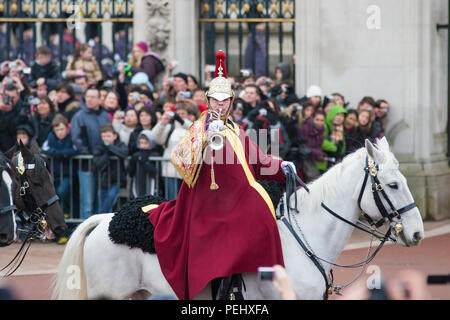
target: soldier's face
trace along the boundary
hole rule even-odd
[[[210,104],[212,111],[214,111],[220,113],[221,116],[225,116],[226,115],[231,103],[231,98],[228,98],[222,101],[220,101],[212,97],[210,99]]]

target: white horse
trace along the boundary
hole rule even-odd
[[[357,222],[362,210],[375,221],[382,218],[380,211],[376,205],[372,194],[370,181],[365,185],[359,208],[358,198],[364,182],[367,155],[379,166],[377,176],[386,194],[396,208],[402,208],[414,202],[405,178],[399,171],[399,163],[390,151],[387,141],[383,138],[375,146],[367,140],[365,147],[346,157],[341,163],[336,165],[320,178],[308,185],[310,193],[301,188],[297,192],[299,214],[291,211],[291,220],[297,220],[293,225],[294,230],[317,256],[331,263],[335,263],[351,235],[354,227],[339,220],[321,207],[322,202],[338,214],[353,223]],[[104,214],[90,217],[77,228],[68,243],[59,266],[53,297],[60,299],[93,299],[97,297],[104,296],[114,299],[126,299],[138,292],[145,291],[149,294],[174,293],[162,273],[156,254],[145,253],[139,249],[113,243],[108,236],[108,227],[113,214]],[[292,281],[296,296],[300,299],[322,299],[326,288],[324,278],[319,270],[305,253],[283,222],[278,221],[278,225],[286,270]],[[401,215],[402,231],[392,233],[398,244],[409,246],[417,246],[424,236],[423,222],[419,210],[414,206]],[[247,289],[243,292],[245,299],[277,299],[280,295],[257,279],[257,273],[247,273],[242,275]],[[211,290],[209,285],[194,299],[211,299]],[[327,275],[330,270],[331,264],[321,262]],[[397,217],[386,222],[392,226],[400,221]],[[293,196],[289,204],[294,205]]]

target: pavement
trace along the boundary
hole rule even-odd
[[[54,242],[42,242],[35,241],[31,245],[26,257],[19,269],[15,272],[14,276],[38,275],[51,274],[56,273],[58,263],[65,249],[65,245],[60,245]],[[439,221],[430,221],[424,222],[425,238],[438,236],[450,233],[450,219]],[[370,235],[359,230],[355,229],[349,241],[343,250],[345,251],[357,249],[368,248],[370,244]],[[15,243],[7,247],[0,248],[0,266],[6,266],[16,254],[20,248],[20,244]],[[394,243],[388,242],[384,245],[390,245]],[[372,245],[379,244],[375,240]]]
[[[390,241],[386,244],[371,264],[379,267],[382,272],[383,277],[395,277],[398,271],[407,268],[412,268],[426,274],[448,274],[450,262],[450,252],[448,248],[450,244],[450,219],[445,220],[424,222],[425,238],[419,246],[409,248],[398,246],[392,246]],[[20,268],[11,277],[0,279],[0,287],[10,288],[17,300],[51,300],[51,289],[58,264],[63,254],[65,247],[54,242],[32,242],[30,249]],[[351,264],[363,260],[370,242],[370,236],[362,231],[355,230],[344,250],[339,257],[337,262],[341,264]],[[359,270],[342,268],[334,268],[336,283],[340,285],[349,283],[358,274]],[[16,243],[0,249],[0,266],[2,267],[8,264],[20,248],[20,244]],[[450,300],[450,291],[447,286],[428,286],[433,299]],[[339,296],[332,295],[331,300],[339,299]],[[373,247],[378,243],[374,240]],[[367,271],[364,277],[368,276]],[[2,276],[5,271],[1,271]]]

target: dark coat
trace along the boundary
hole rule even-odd
[[[0,111],[0,151],[5,152],[16,144],[16,130],[18,125],[25,124],[29,124],[28,114],[22,104],[22,100],[18,100],[20,101],[8,112]]]
[[[46,154],[51,158],[53,158],[53,166],[52,170],[54,178],[56,179],[62,175],[64,177],[69,177],[70,173],[70,158],[76,154],[76,152],[73,146],[70,135],[68,135],[63,139],[61,140],[57,138],[52,130],[48,136],[42,147],[42,153]]]
[[[311,156],[313,160],[319,160],[323,155],[323,151],[321,147],[323,142],[324,137],[323,135],[325,128],[318,129],[314,126],[312,117],[309,117],[304,123],[300,131],[300,135],[304,137],[306,141],[306,145],[311,149]]]
[[[49,114],[46,118],[42,118],[37,112],[34,117],[31,119],[31,123],[34,131],[34,135],[39,145],[40,146],[44,145],[43,144],[47,139],[49,135],[52,130],[52,122],[54,118],[54,114]]]
[[[164,70],[164,66],[162,62],[159,57],[152,53],[147,53],[142,59],[141,65],[139,67],[135,66],[131,68],[131,72],[134,74],[140,72],[145,72],[148,76],[151,83],[154,84],[156,76]]]
[[[38,63],[34,63],[31,69],[31,79],[30,86],[34,86],[36,82],[40,77],[45,78],[46,82],[48,86],[48,91],[55,89],[58,84],[62,81],[61,73],[58,66],[54,61],[50,61],[47,65],[43,66],[39,65]]]
[[[104,143],[99,144],[94,150],[93,155],[93,168],[100,176],[101,190],[109,189],[111,185],[120,183],[120,187],[126,187],[126,177],[124,164],[123,160],[128,156],[128,150],[126,145],[118,139],[116,139],[113,145],[106,146]],[[114,156],[119,158],[119,160],[113,160],[109,158]]]
[[[148,178],[155,178],[157,173],[157,168],[155,163],[148,160],[149,157],[157,157],[162,155],[157,148],[153,148],[149,150],[140,150],[132,155],[127,169],[128,172],[131,177],[135,177],[135,181],[136,191],[137,197],[145,196],[146,194]]]

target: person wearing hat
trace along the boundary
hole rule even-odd
[[[156,176],[158,169],[155,162],[149,161],[149,157],[161,157],[160,149],[151,137],[151,130],[143,130],[138,134],[137,145],[137,151],[131,155],[127,170],[132,180],[132,193],[134,197],[142,197],[146,195],[146,191],[149,190],[150,194],[154,194],[156,185]]]
[[[159,205],[151,204],[142,208],[148,215],[150,221],[154,227],[154,239],[156,252],[163,274],[179,299],[192,299],[197,295],[211,282],[213,299],[242,299],[241,283],[241,273],[256,272],[259,266],[279,264],[284,265],[280,239],[276,222],[274,205],[267,192],[256,180],[274,180],[285,183],[284,173],[288,166],[295,170],[294,164],[272,158],[262,153],[256,144],[251,141],[242,129],[229,118],[233,106],[234,94],[225,69],[225,54],[220,50],[216,56],[216,70],[215,75],[206,94],[208,108],[188,130],[171,154],[171,162],[183,179],[177,198]]]
[[[133,75],[139,72],[143,72],[147,74],[150,82],[154,83],[157,76],[164,70],[164,66],[161,59],[157,54],[153,52],[149,52],[148,47],[146,42],[142,41],[134,45],[129,63],[131,67],[130,71]]]
[[[316,109],[320,107],[322,100],[322,91],[320,87],[316,85],[312,85],[308,88],[306,96],[308,100],[312,102]]]

